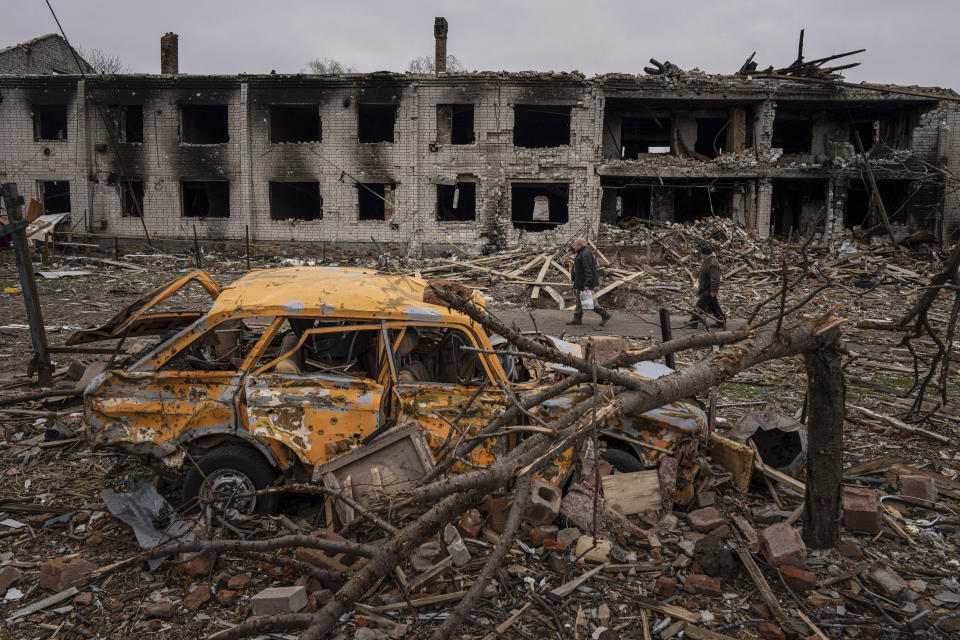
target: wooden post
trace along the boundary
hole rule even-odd
[[[245,225],[245,234],[246,256],[246,264],[248,272],[251,268],[250,257],[249,227],[249,225]]]
[[[807,483],[805,496],[803,537],[806,544],[813,549],[833,548],[839,540],[839,518],[842,471],[843,426],[845,414],[845,381],[841,363],[841,346],[838,329],[833,329],[834,338],[825,347],[804,353],[808,382],[807,394],[809,398],[808,423]]]
[[[661,331],[662,341],[665,342],[672,340],[672,330],[669,310],[666,308],[661,308],[659,311],[659,318]],[[675,356],[672,352],[664,356],[664,360],[666,365],[672,369],[676,369],[675,360]]]
[[[195,224],[193,227],[193,235],[195,254],[195,264],[197,269],[201,269],[202,267],[201,259],[200,255],[200,251]]]
[[[35,354],[29,365],[29,374],[36,370],[38,374],[38,380],[41,385],[48,386],[52,385],[53,368],[50,360],[44,324],[33,271],[31,256],[21,209],[23,199],[19,195],[16,183],[5,183],[2,188],[2,197],[7,211],[11,229],[10,234],[13,241],[14,250],[25,307]]]

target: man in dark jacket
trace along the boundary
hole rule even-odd
[[[582,291],[592,291],[598,286],[599,282],[595,259],[582,238],[577,238],[572,243],[572,249],[576,254],[571,275],[574,288],[574,296],[576,300],[576,308],[573,320],[565,324],[572,325],[581,325],[583,313],[580,295]],[[602,317],[599,326],[604,326],[611,317],[610,313],[595,303],[593,311]]]
[[[710,327],[714,328],[726,328],[726,317],[719,304],[718,296],[721,279],[720,265],[716,254],[710,246],[704,245],[700,247],[699,252],[703,260],[698,277],[698,300],[696,304],[697,309],[707,315],[716,318],[717,322]],[[696,327],[701,317],[694,313],[688,323],[689,327]]]

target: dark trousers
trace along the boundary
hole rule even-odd
[[[697,309],[716,318],[721,323],[725,322],[726,317],[719,304],[717,297],[711,295],[708,293],[700,296],[696,304]],[[694,313],[691,317],[691,322],[695,322],[701,319]]]
[[[579,293],[581,292],[575,290],[576,307],[575,310],[575,318],[582,319],[583,311]],[[596,300],[594,300],[594,306],[593,311],[602,317],[604,317],[607,313],[604,309],[597,304]]]

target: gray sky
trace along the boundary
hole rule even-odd
[[[868,49],[854,58],[863,65],[847,72],[847,80],[960,88],[960,36],[960,2],[956,0],[749,0],[646,2],[619,0],[453,0],[445,2],[421,0],[354,0],[348,3],[293,0],[51,0],[71,43],[119,56],[134,72],[159,73],[159,37],[168,30],[180,34],[180,69],[181,73],[300,72],[312,57],[332,57],[361,71],[404,70],[412,58],[433,53],[433,17],[443,15],[450,22],[448,48],[469,70],[579,70],[588,75],[607,72],[641,73],[649,57],[712,73],[734,73],[753,50],[760,67],[785,66],[795,59],[799,29],[806,28],[805,57],[815,58],[859,48]],[[43,0],[14,0],[0,24],[0,47],[57,30]]]

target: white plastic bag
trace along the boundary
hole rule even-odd
[[[594,302],[593,295],[591,290],[582,290],[579,294],[582,310],[594,310]]]

